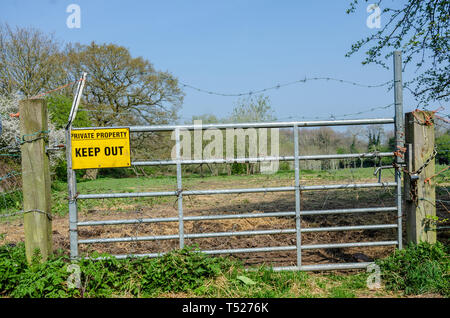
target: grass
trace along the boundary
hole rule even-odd
[[[376,261],[383,271],[383,280],[387,288],[395,291],[400,290],[404,290],[405,294],[438,293],[450,298],[450,261],[449,254],[450,248],[438,242],[437,244],[422,243],[418,245],[411,244],[404,250],[397,251],[392,255],[384,259]]]
[[[366,285],[367,274],[363,271],[356,274],[318,274],[303,272],[274,272],[270,268],[260,267],[255,271],[249,272],[237,271],[234,273],[228,273],[215,279],[206,285],[201,296],[214,297],[237,298],[352,298],[357,297],[359,293],[368,292]]]
[[[441,245],[413,245],[379,262],[382,270],[382,289],[368,290],[367,283],[368,273],[361,271],[348,273],[336,272],[315,273],[290,271],[276,272],[263,266],[249,270],[244,269],[240,262],[228,258],[208,256],[191,247],[169,253],[157,259],[137,259],[117,260],[104,255],[105,259],[97,261],[82,259],[76,263],[80,269],[80,282],[78,287],[69,286],[72,271],[68,270],[71,263],[65,254],[55,254],[46,263],[40,263],[37,257],[30,266],[26,263],[24,245],[20,244],[16,246],[5,245],[0,247],[0,296],[7,297],[162,297],[241,298],[343,298],[366,297],[401,297],[425,293],[436,293],[445,297],[449,296],[449,274],[448,251]],[[433,271],[440,276],[427,276],[431,273],[421,265],[432,261],[441,271]],[[401,280],[406,277],[415,278]]]

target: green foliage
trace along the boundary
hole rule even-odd
[[[354,137],[350,146],[350,153],[358,153],[360,152],[357,147],[356,145],[356,141]]]
[[[71,263],[69,258],[58,252],[43,263],[36,260],[27,265],[24,243],[16,246],[10,245],[0,246],[0,295],[12,297],[52,298],[57,297],[114,297],[118,295],[134,296],[153,295],[163,292],[170,292],[191,291],[201,287],[207,279],[215,277],[221,274],[232,266],[233,262],[223,258],[212,258],[190,247],[166,254],[160,258],[154,259],[145,258],[139,259],[118,260],[107,255],[90,255],[94,258],[102,256],[101,260],[81,259],[77,264],[80,268],[80,288],[70,288],[67,282],[71,272],[67,269]]]
[[[150,62],[142,57],[133,57],[128,48],[114,44],[98,44],[92,41],[90,44],[70,43],[64,52],[67,59],[67,71],[72,77],[79,76],[83,71],[87,72],[89,77],[84,88],[84,99],[89,108],[99,112],[94,113],[91,119],[94,126],[129,125],[154,125],[171,123],[177,119],[177,113],[182,104],[184,95],[179,86],[176,78],[168,72],[156,70]]]
[[[290,164],[288,162],[284,161],[280,161],[279,164],[279,171],[288,171],[292,170]]]
[[[156,259],[144,258],[118,260],[105,254],[92,254],[92,258],[102,257],[96,260],[82,259],[76,263],[80,269],[80,285],[76,288],[71,288],[67,281],[72,272],[67,269],[72,262],[60,251],[41,264],[37,258],[31,264],[27,264],[24,244],[12,245],[0,246],[0,297],[60,297],[159,297],[167,293],[180,293],[204,297],[239,297],[243,298],[300,297],[323,297],[346,298],[357,297],[360,292],[367,292],[366,280],[368,276],[366,272],[351,275],[334,273],[315,275],[303,272],[277,272],[268,267],[262,266],[251,271],[245,271],[241,263],[227,258],[207,256],[193,247],[188,247],[168,253]],[[448,248],[439,243],[433,245],[425,243],[417,245],[411,245],[387,258],[377,261],[382,270],[382,281],[388,291],[401,292],[408,294],[439,293],[449,297],[449,266]]]
[[[205,279],[218,276],[224,270],[230,267],[231,263],[225,259],[221,258],[215,258],[209,257],[204,254],[197,251],[191,247],[186,247],[184,249],[167,254],[148,263],[146,267],[142,268],[143,272],[141,280],[142,288],[146,293],[154,293],[155,291],[170,292],[177,292],[195,290],[203,285]]]
[[[67,123],[72,105],[72,99],[66,96],[62,95],[57,95],[53,94],[47,96],[47,105],[50,117],[56,129],[61,129],[65,127]],[[84,111],[82,105],[80,105],[75,119],[73,123],[73,127],[87,127],[92,126],[88,116],[88,113]]]
[[[53,169],[54,169],[54,173],[53,178],[55,181],[62,181],[67,182],[67,163],[65,159],[60,159],[57,163]],[[77,179],[82,178],[85,173],[85,170],[75,170],[75,172]]]
[[[17,245],[11,244],[0,246],[0,295],[14,297],[46,297],[50,298],[59,297],[70,297],[78,295],[78,290],[75,289],[69,290],[66,284],[67,275],[66,267],[69,261],[68,258],[59,254],[52,256],[46,263],[41,263],[38,258],[33,258],[33,263],[28,265],[25,254],[25,247],[23,243]]]
[[[117,294],[128,294],[137,295],[139,291],[139,287],[133,278],[137,273],[130,260],[118,260],[107,255],[98,255],[96,254],[91,256],[94,258],[101,256],[105,259],[97,260],[83,259],[77,264],[80,266],[81,276],[81,288],[83,292],[83,297],[113,297]]]
[[[449,135],[448,133],[436,138],[435,143],[438,150],[438,152],[436,156],[436,159],[437,163],[444,165],[449,165],[450,163],[450,133]]]
[[[243,163],[232,163],[231,166],[231,173],[234,175],[238,175],[247,173],[246,172],[246,165]]]
[[[392,157],[384,157],[382,158],[381,159],[381,165],[388,166],[392,165],[394,158]],[[388,146],[381,146],[380,148],[380,152],[393,152],[395,148],[391,148],[391,143],[390,141]]]
[[[395,136],[393,136],[388,139],[388,151],[396,151],[396,143]]]
[[[380,267],[382,271],[382,280],[386,289],[396,291],[402,290],[407,294],[439,293],[445,296],[450,296],[450,270],[449,247],[440,243],[432,244],[424,242],[418,244],[411,244],[406,248],[402,250],[398,250],[392,255],[382,260],[376,262]]]
[[[135,176],[135,175],[132,169],[126,168],[102,168],[104,169],[99,169],[98,176],[99,177],[119,178],[127,178]]]
[[[25,254],[25,248],[23,242],[17,246],[11,244],[0,246],[0,295],[8,294],[15,289],[15,287],[19,284],[21,280],[21,276],[27,269],[27,264]]]
[[[51,298],[72,297],[78,295],[79,291],[76,289],[69,289],[66,282],[68,275],[69,275],[67,271],[68,259],[60,256],[53,256],[46,263],[34,262],[29,266],[27,268],[20,276],[20,280],[9,296],[19,298],[29,297],[34,298]]]
[[[20,210],[22,205],[22,199],[23,195],[21,190],[16,190],[1,194],[0,201],[2,204],[2,208],[9,209],[7,208],[18,209]]]
[[[217,116],[213,114],[204,114],[202,115],[196,115],[192,116],[192,121],[185,122],[188,124],[194,123],[194,121],[202,120],[202,124],[207,124],[218,123],[224,120],[217,118]]]

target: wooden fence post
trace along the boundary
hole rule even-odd
[[[433,225],[433,219],[436,215],[435,198],[435,184],[433,179],[427,179],[435,174],[435,134],[433,120],[433,112],[417,111],[405,114],[405,127],[407,155],[406,160],[408,174],[406,174],[404,179],[407,241],[417,243],[424,241],[431,243],[436,243],[436,234],[435,225]]]
[[[45,100],[41,99],[36,99],[32,100],[24,100],[19,103],[20,119],[21,144],[22,164],[22,179],[24,224],[26,256],[29,263],[38,249],[42,261],[46,260],[52,251],[51,201],[51,183],[49,165],[49,159],[46,151],[46,147],[48,140],[48,132],[47,109]]]

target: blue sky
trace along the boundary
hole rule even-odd
[[[253,91],[309,77],[331,77],[367,84],[379,84],[393,79],[393,69],[387,70],[375,65],[362,66],[363,52],[346,59],[345,54],[354,42],[377,31],[366,26],[366,19],[371,14],[366,11],[367,4],[363,1],[354,14],[345,14],[351,0],[296,1],[254,0],[183,0],[148,1],[138,0],[119,1],[90,0],[44,0],[40,1],[20,0],[0,0],[0,22],[5,22],[13,26],[31,26],[53,34],[62,42],[101,43],[114,43],[129,48],[133,56],[142,56],[152,62],[156,69],[170,72],[184,83],[207,90],[225,93],[237,93]],[[388,91],[385,87],[368,89],[329,81],[312,81],[265,92],[270,99],[276,116],[280,120],[335,116],[367,110],[374,107],[384,106],[393,102],[393,91]],[[220,117],[229,115],[238,98],[204,94],[186,87],[184,91],[186,95],[180,115],[184,121],[194,115],[211,113]],[[81,7],[81,29],[70,29],[66,26],[67,6],[73,3]],[[393,117],[393,107],[354,117]],[[405,111],[414,109],[416,105],[409,91],[404,91]],[[408,72],[403,75],[406,82],[413,74]],[[382,16],[381,24],[385,23]]]

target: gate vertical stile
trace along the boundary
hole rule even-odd
[[[299,174],[300,170],[299,163],[299,142],[298,129],[298,125],[293,125],[294,135],[294,146],[295,178],[295,206],[296,218],[295,216],[296,222],[296,238],[297,260],[297,269],[300,270],[302,265],[301,260],[302,256],[301,241],[301,231],[300,208],[300,178]]]
[[[405,140],[404,126],[403,103],[402,80],[402,66],[401,51],[395,51],[393,56],[394,72],[394,92],[395,114],[395,133],[396,149],[393,151],[399,151],[404,148]],[[402,182],[400,165],[404,164],[404,159],[400,156],[396,155],[395,158],[396,167],[395,172],[395,178],[397,193],[396,197],[398,230],[398,249],[402,249],[403,246],[402,241]]]
[[[78,238],[78,221],[77,198],[78,194],[77,192],[76,175],[73,168],[71,134],[72,128],[72,124],[76,116],[82,94],[86,81],[87,73],[84,71],[81,78],[78,82],[78,84],[70,112],[67,124],[65,128],[66,146],[67,175],[68,193],[69,219],[69,229],[70,251],[70,255],[71,259],[76,259],[79,257],[78,248],[79,243]]]
[[[75,172],[72,168],[71,143],[71,125],[66,130],[66,149],[67,171],[68,196],[69,214],[69,227],[70,249],[70,254],[72,260],[78,258],[78,224],[77,197],[76,199],[77,192],[76,177]]]
[[[183,214],[182,191],[182,179],[181,158],[181,154],[180,133],[180,129],[176,127],[175,131],[176,147],[176,160],[177,182],[177,194],[179,221],[179,245],[181,249],[184,248],[184,229]]]

